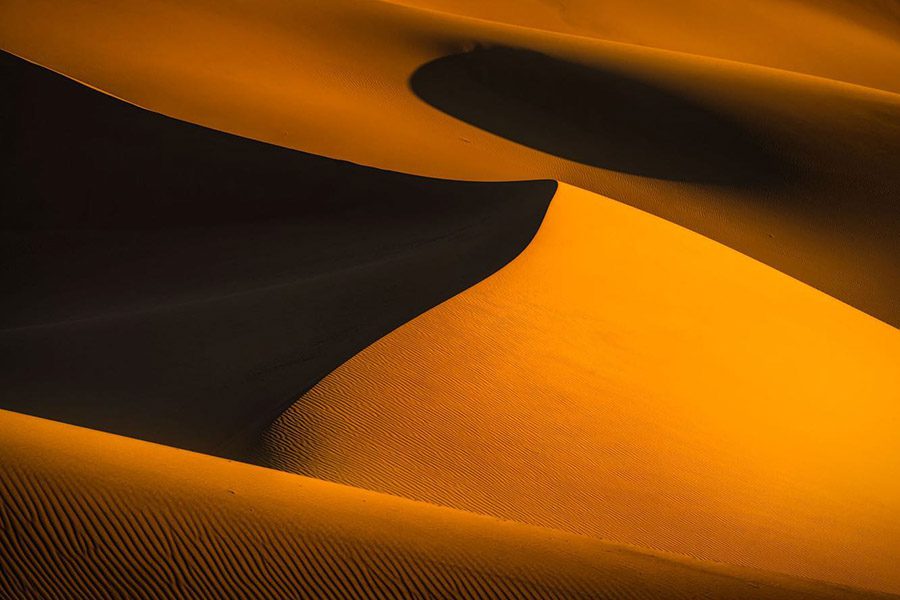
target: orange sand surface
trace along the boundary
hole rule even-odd
[[[131,598],[444,597],[450,598],[569,597],[689,598],[706,597],[793,599],[865,598],[878,596],[803,581],[639,551],[557,531],[501,521],[12,413],[0,410],[0,565],[0,599],[127,597]]]
[[[239,0],[6,0],[0,7],[0,44],[4,49],[150,109],[221,130],[319,154],[398,171],[459,179],[555,179],[591,190],[671,220],[745,253],[890,323],[900,325],[896,190],[900,185],[900,95],[844,83],[841,79],[897,91],[897,21],[890,3],[806,2],[724,3],[694,0],[682,13],[670,2],[615,3],[608,8],[624,39],[663,48],[651,48],[522,27],[376,1]],[[459,99],[432,89],[447,104],[437,109],[411,91],[410,80],[428,62],[480,46],[521,48],[578,67],[558,95],[553,76],[531,54],[512,54],[485,68],[489,82],[504,72],[512,79],[491,90],[478,80],[478,54],[471,69],[433,68],[433,79],[472,93]],[[625,168],[617,161],[579,162],[550,143],[522,144],[522,139],[544,134],[566,143],[572,131],[585,133],[613,159],[635,140],[647,140]],[[701,167],[729,154],[724,148],[757,149],[729,164],[682,180],[664,167],[684,158]],[[811,72],[833,80],[665,49],[672,48]],[[532,25],[548,13],[531,2],[515,18]],[[510,2],[499,2],[473,12],[493,19],[509,13]],[[587,2],[563,3],[577,21],[587,23]],[[466,3],[435,2],[432,7],[466,13]],[[628,123],[616,136],[605,135],[603,123]],[[628,136],[629,128],[643,123],[647,130]],[[728,130],[727,143],[708,143]],[[543,94],[540,107],[529,105],[532,97]],[[692,23],[707,22],[704,32],[694,31]],[[666,138],[657,144],[647,132]]]
[[[892,592],[900,592],[900,436],[900,335],[895,329],[714,242],[629,207],[569,186],[561,186],[534,241],[518,258],[496,274],[386,336],[334,371],[275,422],[268,436],[264,463],[310,476],[476,512],[696,557]]]
[[[283,373],[277,388],[230,404],[264,435],[249,442],[257,467],[0,410],[0,598],[189,597],[397,597],[824,598],[869,597],[857,588],[900,595],[900,276],[900,7],[889,0],[633,0],[495,0],[3,0],[0,4],[0,49],[150,111],[250,139],[392,171],[458,180],[555,180],[561,182],[538,234],[522,254],[490,277],[405,324],[364,350],[312,387]],[[137,382],[104,356],[116,348],[93,335],[81,338],[98,360],[47,338],[52,364],[78,376],[50,381],[13,367],[57,392],[46,401],[79,423],[105,422],[110,415],[83,400],[97,387],[114,399],[114,377]],[[202,330],[205,313],[176,328],[135,317],[150,338],[257,359],[274,346],[250,346],[237,318]],[[179,411],[220,424],[215,390],[245,376],[238,364],[221,380],[199,379],[197,400],[146,392],[176,407],[156,425],[194,432]],[[185,361],[172,351],[159,368],[119,355],[137,373],[185,394]],[[251,306],[278,334],[280,354],[322,357],[321,347],[284,338],[280,312]],[[66,294],[50,295],[63,314],[85,301],[79,273],[97,274],[82,260]],[[167,299],[191,279],[168,267],[143,282]],[[351,299],[338,333],[351,338],[363,328],[351,302],[375,304],[346,285],[332,285]],[[148,264],[179,262],[179,248],[203,248],[181,227],[182,246],[146,247]],[[19,246],[18,269],[44,248],[48,264],[65,265],[72,256],[40,241]],[[367,257],[340,268],[393,291],[397,276],[376,271]],[[136,134],[97,136],[111,156],[130,145],[155,154]],[[398,243],[404,222],[356,223],[367,234]],[[300,333],[315,332],[323,316],[273,289],[273,297],[311,321]],[[202,207],[217,200],[216,186],[177,187],[172,188]],[[98,203],[136,202],[134,214],[156,211],[153,197],[107,194]],[[141,397],[128,397],[112,409],[140,422]],[[248,244],[245,257],[281,274],[271,255]],[[346,175],[360,199],[383,200],[361,177]],[[281,407],[300,397],[270,424],[254,402]],[[447,233],[440,261],[454,261],[453,238],[470,230]],[[110,339],[154,348],[111,325]],[[106,252],[102,235],[84,226],[77,231]],[[311,297],[322,289],[311,276],[296,288]],[[92,206],[92,185],[81,183],[77,196]],[[38,274],[54,285],[66,277],[50,269]],[[422,257],[416,244],[392,251]],[[201,365],[219,354],[191,353]],[[56,190],[47,204],[66,206]]]
[[[726,59],[800,72],[900,93],[900,70],[885,68],[888,63],[900,64],[900,4],[892,0],[732,0],[728,2],[713,0],[682,0],[676,3],[657,0],[568,0],[561,1],[527,0],[394,0],[401,4],[529,27]]]
[[[0,271],[3,275],[0,293],[0,408],[228,458],[241,459],[275,417],[329,372],[383,335],[504,266],[532,240],[557,187],[554,182],[465,182],[419,178],[315,156],[214,131],[138,108],[0,51],[0,120],[13,116],[8,135],[0,136],[0,153],[11,157],[0,165]]]

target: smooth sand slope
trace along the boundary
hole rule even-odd
[[[892,0],[733,0],[727,3],[716,0],[684,0],[677,2],[662,0],[492,0],[393,0],[400,4],[523,26],[726,59],[814,75],[900,93],[900,71],[886,66],[900,62],[900,4]]]
[[[4,153],[0,239],[4,285],[0,307],[1,407],[258,463],[356,487],[343,487],[0,411],[0,596],[208,596],[369,595],[826,598],[853,595],[817,584],[612,547],[603,540],[899,594],[900,520],[900,333],[900,204],[900,97],[890,58],[896,54],[896,18],[877,2],[739,2],[731,14],[700,0],[686,4],[687,26],[663,4],[608,2],[618,17],[590,19],[597,4],[570,0],[549,12],[527,3],[515,18],[504,0],[484,7],[440,0],[393,2],[338,0],[6,0],[0,4],[0,47],[35,63],[0,54]],[[384,172],[294,150],[415,174],[474,180],[551,179],[563,181],[535,241],[513,263],[541,223],[555,183],[463,183]],[[95,87],[113,98],[43,69],[38,63]]]
[[[389,334],[334,371],[274,423],[263,449],[262,463],[314,477],[480,513],[713,560],[896,593],[900,591],[900,437],[900,334],[897,330],[744,256],[655,217],[576,188],[561,186],[534,241],[517,259],[488,279]]]
[[[848,2],[715,3],[640,3],[627,10],[617,1],[608,8],[632,31],[644,28],[650,12],[666,23],[646,27],[653,39],[622,39],[806,71],[836,79],[827,79],[700,56],[533,29],[374,1],[238,0],[8,0],[0,5],[0,47],[156,111],[225,131],[319,154],[404,172],[458,179],[557,179],[636,206],[726,244],[892,324],[899,325],[900,210],[896,198],[900,182],[900,95],[836,81],[842,79],[895,90],[897,26],[884,4],[862,9]],[[574,130],[600,150],[589,155],[559,145]],[[414,84],[423,71],[461,96],[436,88],[437,98]],[[467,60],[438,60],[479,48],[513,48],[503,56],[479,50]],[[580,21],[587,3],[573,0],[560,4]],[[690,173],[659,167],[671,164],[695,166]],[[723,140],[734,144],[735,154],[721,157]],[[685,47],[674,38],[698,40],[702,47]],[[541,13],[523,9],[524,19],[543,18]],[[695,31],[690,23],[709,22],[705,31]],[[653,144],[644,138],[648,131],[660,131]],[[672,21],[682,9],[688,24]],[[491,10],[509,10],[507,1]]]
[[[846,599],[878,596],[749,571],[640,552],[583,537],[478,516],[11,413],[0,410],[0,599],[91,598],[397,598],[677,598]]]
[[[2,200],[0,204],[0,262],[4,274],[0,298],[0,407],[201,451],[236,456],[288,405],[339,364],[395,327],[480,280],[513,258],[533,237],[556,186],[551,182],[491,184],[438,181],[373,170],[231,136],[147,112],[9,55],[0,55],[3,131]]]
[[[557,179],[627,203],[690,228],[764,262],[896,326],[900,324],[898,263],[900,218],[895,192],[900,186],[900,96],[839,82],[737,63],[495,23],[380,2],[268,0],[246,3],[233,0],[128,0],[111,5],[83,0],[9,0],[0,7],[0,46],[155,111],[247,137],[392,170],[457,179]],[[649,121],[677,132],[680,115],[655,109],[690,106],[694,121],[707,109],[712,117],[682,139],[680,152],[698,163],[712,154],[704,142],[724,119],[732,136],[746,131],[741,147],[756,147],[794,176],[774,181],[766,160],[739,164],[744,175],[725,186],[720,179],[671,179],[652,169],[618,171],[616,163],[584,164],[549,147],[527,147],[533,121],[517,122],[511,139],[481,128],[482,121],[465,122],[467,112],[440,112],[412,93],[410,78],[425,64],[482,45],[534,51],[594,72],[586,82],[564,85],[565,94],[543,109],[542,127],[558,137],[571,128],[597,130],[583,122],[613,122],[629,111],[629,122]],[[818,39],[808,51],[829,65],[852,53],[836,41],[832,52],[818,52],[835,31],[813,19],[783,18],[753,29],[748,20],[746,34],[768,42],[777,23],[789,28],[783,39]],[[552,81],[537,62],[514,59],[503,67],[513,74],[499,101],[483,108],[511,107],[513,117]],[[841,35],[865,39],[888,27],[888,40],[896,40],[894,25],[858,25],[834,2],[814,9],[844,23]],[[850,69],[897,77],[890,51],[875,48],[852,60]],[[713,25],[706,43],[729,50],[739,38]],[[584,101],[572,85],[596,101],[596,109],[569,114],[565,107]],[[651,166],[673,159],[670,146],[644,155]],[[456,88],[479,87],[478,76],[447,81]],[[596,87],[596,82],[623,79],[639,85]],[[735,7],[733,20],[743,21],[753,2]],[[631,12],[632,27],[643,27],[637,12]],[[778,14],[788,14],[795,2],[786,2]],[[685,27],[685,37],[704,38]],[[865,14],[889,14],[876,8]],[[770,54],[783,54],[774,43]]]

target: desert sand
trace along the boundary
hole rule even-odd
[[[900,594],[900,370],[900,72],[900,11],[888,0],[635,1],[303,0],[4,0],[0,5],[0,112],[3,153],[0,225],[0,597],[358,597],[861,598]]]
[[[900,340],[896,330],[755,261],[665,221],[585,191],[564,185],[558,192],[537,235],[522,255],[491,277],[384,337],[329,375],[276,421],[268,434],[261,463],[311,476],[469,511],[717,561],[875,589],[900,590],[896,559],[900,552],[900,454],[898,397]]]
[[[399,4],[527,27],[718,58],[819,76],[900,93],[900,73],[884,66],[900,61],[900,47],[896,36],[900,22],[900,6],[891,0],[739,0],[725,3],[712,0],[688,0],[675,3],[656,0],[568,0],[557,2],[538,0],[496,0],[489,2],[474,0],[395,0]]]
[[[370,597],[521,598],[574,597],[683,598],[712,597],[816,600],[883,597],[839,588],[611,545],[594,539],[451,510],[8,412],[0,410],[0,488],[3,501],[0,534],[0,598],[73,598]]]
[[[85,0],[7,0],[0,8],[0,35],[4,49],[149,109],[212,128],[308,152],[407,173],[466,180],[555,179],[605,195],[670,220],[749,255],[893,325],[900,325],[896,191],[900,185],[900,97],[895,92],[900,29],[892,4],[784,1],[762,21],[751,16],[776,3],[741,2],[730,17],[717,17],[702,31],[677,21],[685,36],[724,49],[711,55],[695,54],[586,37],[382,2],[267,0],[251,3],[228,0],[94,2]],[[583,163],[568,153],[554,153],[573,130],[588,131],[605,156],[629,151],[629,142],[642,136],[592,135],[623,119],[657,132],[660,143],[637,155],[642,162],[622,171],[620,161]],[[455,68],[460,61],[438,62],[438,78],[464,94],[433,107],[434,97],[418,97],[410,81],[426,64],[480,48],[506,47],[521,51],[499,56],[474,52],[470,69]],[[740,57],[741,36],[716,23],[727,19],[774,57],[816,56],[821,65],[815,76],[717,57]],[[657,166],[677,161],[699,164],[723,162],[720,144],[706,142],[722,136],[738,144],[726,170],[696,170],[688,180]],[[711,0],[682,12],[697,21],[728,10]],[[644,2],[630,13],[664,15],[670,2]],[[847,72],[884,74],[885,83],[840,79]],[[789,15],[793,11],[828,15],[833,27]],[[848,37],[862,44],[873,37],[886,47],[857,53]],[[535,147],[527,143],[537,130],[556,143]],[[494,86],[485,86],[498,72],[506,74]],[[565,2],[565,7],[587,7],[587,2]],[[687,118],[692,124],[688,133],[678,125]],[[502,130],[484,125],[505,120]],[[559,95],[550,87],[563,79]]]
[[[536,232],[556,185],[551,182],[475,183],[427,180],[313,156],[202,128],[139,109],[7,54],[0,57],[1,88],[17,91],[6,114],[18,116],[4,141],[7,197],[0,212],[4,227],[0,245],[6,292],[0,302],[0,377],[4,391],[3,408],[204,452],[238,458],[297,396],[358,351],[411,318],[491,274],[520,252]]]

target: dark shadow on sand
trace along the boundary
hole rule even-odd
[[[419,68],[410,78],[410,87],[419,98],[446,113],[485,130],[537,150],[591,166],[652,178],[740,187],[784,186],[796,176],[791,166],[738,120],[662,85],[610,70],[603,70],[554,58],[534,51],[504,47],[480,47],[470,52],[439,58]]]
[[[268,423],[318,380],[361,349],[413,317],[488,276],[517,255],[535,234],[555,189],[553,182],[475,183],[435,180],[376,170],[261,143],[171,119],[117,100],[2,52],[0,56],[0,141],[4,155],[0,203],[0,380],[2,408],[209,453],[239,457]]]

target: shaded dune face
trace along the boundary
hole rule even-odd
[[[797,177],[796,168],[777,153],[778,141],[760,139],[752,129],[714,107],[626,72],[577,64],[529,50],[503,47],[482,47],[466,53],[442,57],[419,68],[410,78],[410,87],[418,97],[446,113],[485,130],[540,151],[597,168],[613,170],[644,177],[749,188],[786,186]]]
[[[897,35],[891,19],[866,17],[879,10],[858,9],[848,0],[768,0],[664,2],[657,0],[468,2],[463,0],[412,0],[405,2],[450,12],[425,11],[388,2],[268,0],[262,5],[235,0],[126,0],[8,0],[0,5],[0,36],[4,48],[142,106],[195,123],[292,148],[406,173],[467,180],[553,179],[590,190],[669,220],[744,253],[895,326],[899,323],[900,205],[895,201],[900,183],[900,95],[841,82],[844,80],[896,91]],[[559,99],[548,89],[528,90],[531,62],[511,59],[511,74],[497,73],[511,115],[498,115],[496,93],[463,73],[454,84],[466,92],[464,106],[497,122],[512,119],[512,132],[496,134],[424,102],[410,88],[410,77],[424,65],[477,45],[535,52],[567,65]],[[588,159],[596,142],[604,169],[532,148],[560,142],[566,126]],[[677,120],[629,105],[634,96],[682,113],[700,132],[671,137],[665,131],[684,132]],[[554,13],[576,24],[600,25],[589,37],[539,30]],[[613,91],[592,93],[597,102],[581,106],[581,72],[595,88]],[[596,111],[616,116],[592,125],[574,122]],[[526,89],[553,109],[536,108],[517,94]],[[547,131],[522,131],[523,121],[533,117]],[[740,153],[715,152],[727,138]],[[561,78],[543,70],[535,75],[552,84]],[[618,152],[605,141],[604,134],[624,142]],[[489,21],[455,16],[452,11],[497,20]],[[605,39],[631,40],[645,47],[609,42]],[[724,168],[722,174],[704,165],[705,159]],[[674,174],[670,164],[685,167],[687,175]],[[641,141],[643,135],[659,142],[658,147]],[[608,25],[624,34],[606,36]],[[485,110],[473,105],[472,100],[487,101]]]
[[[568,163],[559,179],[609,196],[705,235],[811,285],[897,327],[900,253],[900,205],[896,200],[900,182],[900,106],[898,96],[847,86],[824,85],[779,74],[758,72],[752,77],[737,77],[737,70],[723,78],[724,65],[669,65],[669,70],[584,54],[568,60],[522,48],[482,46],[468,52],[443,57],[423,65],[410,76],[410,91],[447,115],[523,147],[540,151],[544,161],[564,160]]]
[[[3,273],[0,379],[5,408],[202,451],[234,455],[298,395],[354,353],[412,317],[487,276],[514,257],[534,235],[556,185],[550,182],[492,184],[440,181],[379,171],[239,138],[144,111],[4,53],[0,59],[4,155],[0,212]]]
[[[522,254],[496,274],[390,333],[335,370],[285,412],[266,434],[259,463],[292,472],[474,512],[700,558],[896,593],[900,588],[896,559],[900,552],[900,444],[895,431],[900,415],[900,336],[895,329],[770,268],[693,233],[617,202],[562,184],[535,238]]]
[[[900,593],[900,369],[900,203],[900,77],[871,58],[899,57],[897,7],[888,0],[553,0],[328,0],[7,0],[0,2],[0,47],[109,93],[111,97],[0,51],[0,407],[131,436],[121,437],[0,409],[0,599],[127,597],[769,598],[773,600],[888,597],[872,590]],[[262,468],[132,438],[254,462]]]
[[[570,598],[828,600],[878,598],[883,596],[615,546],[593,539],[465,513],[15,414],[0,410],[0,534],[0,598],[12,600],[126,598]]]

